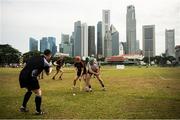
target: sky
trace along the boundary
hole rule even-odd
[[[137,40],[140,40],[140,47],[142,50],[142,25],[155,25],[156,52],[156,55],[159,55],[165,51],[165,29],[175,29],[175,44],[180,46],[180,0],[0,0],[0,44],[9,44],[11,45],[23,53],[29,51],[29,38],[32,37],[39,40],[43,37],[53,36],[57,38],[56,43],[58,47],[60,42],[62,33],[71,35],[74,29],[74,22],[81,20],[82,23],[86,22],[89,26],[92,25],[97,26],[98,21],[102,21],[102,9],[110,9],[110,23],[114,25],[119,32],[119,41],[126,42],[126,13],[128,5],[134,5],[135,7],[136,20],[137,28],[136,27],[137,35]]]

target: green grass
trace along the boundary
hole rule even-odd
[[[106,119],[131,118],[152,118],[180,118],[180,68],[165,68],[153,67],[149,68],[127,67],[123,70],[116,70],[115,67],[102,67],[102,77],[104,80],[107,90],[108,91],[102,91],[100,85],[97,80],[93,78],[91,82],[92,82],[93,92],[89,93],[77,90],[77,95],[73,97],[71,88],[73,79],[75,75],[73,68],[64,68],[65,74],[64,72],[63,80],[56,80],[54,81],[51,79],[54,72],[49,76],[45,76],[44,80],[40,80],[41,87],[43,95],[42,109],[48,113],[42,116],[38,116],[34,115],[35,106],[34,99],[34,94],[31,98],[28,104],[28,108],[30,109],[30,113],[20,113],[18,110],[21,105],[25,89],[20,89],[18,80],[18,76],[21,69],[11,68],[0,68],[0,118],[37,118],[39,119],[44,118],[48,118],[52,119],[57,118],[70,118],[83,119],[90,118],[95,119],[102,118]],[[77,83],[77,87],[79,87],[79,83]]]

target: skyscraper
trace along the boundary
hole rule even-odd
[[[61,34],[61,43],[64,43],[69,44],[69,35],[67,34]]]
[[[122,42],[120,42],[119,45],[119,55],[123,55],[124,54],[124,50]]]
[[[50,48],[47,37],[43,37],[40,41],[40,51],[43,52],[45,51],[43,50],[49,49],[50,49]]]
[[[99,21],[97,25],[97,54],[98,56],[102,56],[103,54],[102,50],[103,52],[102,43],[102,21]]]
[[[127,54],[128,53],[127,42],[121,42],[121,43],[123,47],[124,52],[122,53]]]
[[[49,48],[51,51],[53,56],[57,51],[56,40],[56,38],[54,37],[48,37]]]
[[[139,40],[136,40],[136,52],[138,52],[140,50],[139,45]]]
[[[70,42],[72,45],[72,58],[74,55],[74,32],[72,32],[72,34],[70,38]]]
[[[127,6],[126,23],[126,38],[128,50],[128,54],[132,54],[136,53],[136,24],[135,11],[135,7],[132,5],[128,5],[130,6]]]
[[[74,56],[81,56],[81,50],[82,52],[81,43],[81,21],[78,21],[74,23]]]
[[[83,23],[81,26],[81,47],[82,51],[81,52],[81,56],[83,56],[87,57],[88,55],[88,27],[86,23]]]
[[[63,53],[68,54],[69,54],[70,57],[72,57],[72,44],[70,43],[68,44],[63,44]]]
[[[88,54],[89,56],[94,55],[95,55],[95,26],[88,26]]]
[[[111,39],[110,26],[110,10],[103,10],[102,13],[102,47],[103,51],[101,52],[103,52],[103,56],[106,57],[107,57],[112,55],[112,43]]]
[[[38,40],[35,39],[31,37],[29,39],[29,51],[32,51],[37,50],[38,52]]]
[[[172,29],[168,30],[166,28],[165,35],[165,45],[166,55],[169,56],[174,56],[175,58],[175,30],[174,29],[170,30]]]
[[[143,26],[142,31],[143,29],[143,38],[142,36],[143,40],[143,53],[145,57],[154,57],[155,55],[155,25],[145,25],[147,26]]]
[[[110,30],[111,30],[112,44],[112,55],[114,56],[119,55],[119,33],[113,25],[111,25]]]

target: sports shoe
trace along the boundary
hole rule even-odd
[[[35,115],[42,115],[46,113],[42,111],[40,111],[38,112],[37,110],[35,113]]]
[[[89,92],[92,92],[92,88],[89,88]]]
[[[60,80],[62,80],[62,77],[59,77]]]
[[[102,90],[105,91],[106,91],[105,87],[103,87]]]
[[[30,111],[26,108],[22,106],[21,106],[19,110],[21,111],[19,112],[28,112]]]

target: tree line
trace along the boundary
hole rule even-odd
[[[11,45],[6,44],[4,45],[0,45],[0,66],[10,65],[12,63],[17,63],[19,64],[21,60],[23,64],[24,63],[31,57],[34,56],[39,56],[43,54],[39,51],[33,51],[27,52],[23,54],[16,49],[11,46]],[[165,53],[160,56],[151,57],[149,61],[149,58],[144,56],[143,61],[147,64],[154,62],[154,64],[161,66],[167,66],[169,64],[174,66],[177,65],[176,59],[172,56],[166,56],[166,54]],[[65,64],[66,63],[73,64],[74,60],[73,61],[73,57],[64,57]],[[52,57],[52,62],[56,61],[58,58],[56,57]],[[99,59],[97,60],[104,61],[104,59],[103,59]]]

